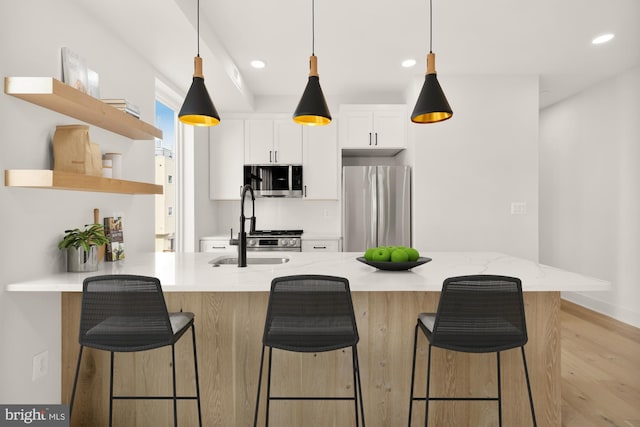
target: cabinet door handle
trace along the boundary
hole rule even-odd
[[[376,131],[375,136],[375,146],[379,145],[378,144],[378,134]]]
[[[307,195],[307,185],[304,185],[304,196],[306,199]]]
[[[269,161],[271,164],[272,160],[272,150],[270,150],[269,153]]]
[[[278,159],[277,156],[278,152],[276,149],[274,152],[274,162],[277,163],[278,163]]]
[[[327,249],[327,247],[325,246],[313,246],[314,249]]]
[[[372,143],[372,134],[373,133],[369,132],[369,144],[371,147]]]

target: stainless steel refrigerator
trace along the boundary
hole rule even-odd
[[[343,171],[343,190],[342,194],[343,208],[342,220],[343,228],[343,251],[365,251],[369,247],[384,246],[411,246],[410,202],[410,166],[344,166]]]

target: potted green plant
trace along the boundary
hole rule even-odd
[[[105,234],[104,227],[99,224],[88,224],[82,229],[65,230],[65,235],[58,245],[59,249],[64,249],[67,254],[67,271],[72,272],[86,272],[97,271],[98,267],[98,248],[110,241]]]

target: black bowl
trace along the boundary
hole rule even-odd
[[[432,259],[427,257],[419,257],[416,261],[410,262],[393,262],[389,261],[385,262],[381,261],[369,261],[362,257],[357,257],[356,259],[361,262],[379,269],[389,271],[402,271],[410,269],[432,261]]]

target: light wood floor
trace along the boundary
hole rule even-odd
[[[630,326],[563,300],[561,307],[561,326],[562,422],[562,427],[640,427],[640,329]]]

